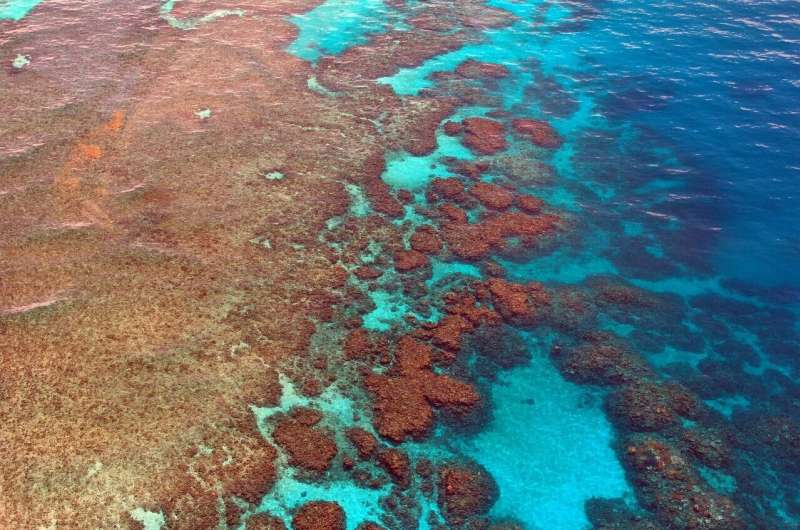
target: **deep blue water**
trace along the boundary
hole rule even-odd
[[[603,93],[599,93],[604,114],[615,120],[628,121],[654,137],[654,141],[670,149],[688,172],[683,179],[698,181],[696,193],[707,197],[684,197],[681,209],[707,209],[696,213],[717,236],[711,259],[713,271],[763,285],[783,284],[796,291],[800,277],[797,266],[800,249],[797,232],[800,214],[796,201],[800,192],[800,167],[797,146],[800,129],[800,3],[792,1],[638,2],[609,1],[595,4],[597,12],[587,14],[586,28],[594,41],[584,50],[592,74],[602,77]]]

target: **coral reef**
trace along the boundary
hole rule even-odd
[[[443,228],[443,238],[447,244],[450,251],[460,258],[475,261],[486,257],[491,251],[503,248],[508,238],[517,237],[524,239],[529,246],[534,246],[539,239],[554,232],[558,226],[559,218],[551,214],[532,216],[518,211],[508,211],[504,212],[484,215],[477,223],[467,223],[465,218],[460,217],[445,224]]]
[[[398,251],[394,257],[394,261],[395,269],[399,272],[406,272],[426,266],[429,262],[428,258],[421,252],[414,250],[408,251]]]
[[[260,513],[253,516],[248,519],[245,528],[247,530],[286,530],[286,527],[282,520],[276,517],[264,513]]]
[[[435,228],[426,225],[424,226],[420,226],[412,235],[410,239],[410,246],[415,251],[427,254],[437,254],[442,248],[442,242]]]
[[[389,186],[380,179],[375,178],[366,183],[365,192],[370,201],[373,209],[377,212],[393,217],[399,217],[403,215],[403,209],[402,205],[398,200],[391,192]]]
[[[454,525],[463,525],[476,518],[487,513],[496,500],[498,493],[496,484],[489,473],[476,463],[468,462],[452,462],[444,464],[438,468],[438,493],[437,500],[442,513],[449,524]]]
[[[587,501],[586,506],[587,515],[595,530],[663,530],[663,527],[645,515],[635,513],[620,499],[608,499],[594,498]]]
[[[463,131],[463,136],[462,141],[470,150],[479,155],[492,155],[497,153],[506,149],[507,143],[505,137],[505,128],[503,124],[497,121],[486,118],[476,117],[464,119],[462,123]]]
[[[296,408],[286,417],[278,421],[273,433],[273,439],[289,456],[289,463],[294,466],[313,471],[322,472],[329,468],[338,451],[337,446],[331,435],[324,430],[314,426],[323,418],[320,412],[310,409]]]
[[[339,504],[334,502],[320,501],[314,501],[305,504],[299,508],[292,518],[292,530],[345,530],[345,516],[344,512]]]
[[[379,452],[377,456],[378,461],[383,468],[389,473],[393,481],[401,487],[408,487],[410,480],[410,464],[408,456],[403,452],[397,449],[391,448]]]
[[[793,315],[779,307],[755,305],[743,287],[721,281],[719,291],[737,291],[742,301],[719,294],[685,295],[655,293],[605,274],[572,281],[520,282],[521,266],[561,244],[566,254],[594,248],[572,229],[572,214],[554,210],[554,204],[594,205],[598,189],[570,181],[566,199],[547,187],[556,176],[548,161],[565,140],[549,121],[516,117],[497,91],[518,69],[468,58],[451,71],[430,73],[418,95],[399,96],[381,79],[486,38],[482,30],[510,25],[516,17],[479,0],[386,3],[403,19],[312,65],[286,52],[298,31],[289,21],[321,2],[247,2],[241,16],[217,16],[231,11],[222,1],[181,0],[166,21],[150,10],[117,2],[104,11],[80,14],[52,6],[38,21],[62,48],[85,48],[71,33],[97,35],[96,47],[73,59],[35,36],[0,39],[4,57],[21,41],[34,57],[51,57],[0,75],[11,81],[1,94],[0,168],[3,178],[0,303],[2,370],[0,446],[8,453],[0,486],[0,527],[137,528],[130,511],[142,505],[162,514],[171,530],[212,528],[281,529],[289,522],[258,510],[288,463],[291,479],[321,483],[348,479],[377,497],[382,517],[358,529],[415,528],[431,501],[428,528],[521,529],[523,523],[488,518],[499,492],[491,475],[475,462],[439,455],[424,459],[410,442],[428,438],[437,422],[445,433],[460,433],[491,420],[489,384],[538,353],[528,340],[551,344],[550,361],[573,383],[599,386],[619,442],[616,448],[641,505],[634,509],[618,501],[593,499],[586,512],[596,529],[727,529],[780,527],[780,511],[800,513],[796,483],[800,453]],[[660,250],[642,233],[649,218],[628,226],[612,215],[592,218],[612,236],[600,267],[657,279],[679,266],[654,254],[675,252],[665,235]],[[337,502],[313,500],[288,510],[294,530],[344,530],[345,511]],[[556,118],[575,105],[537,65],[525,63],[544,115]],[[425,157],[419,186],[389,186],[387,160],[408,156]],[[753,398],[767,404],[724,410],[721,401]],[[774,483],[784,483],[785,507],[769,506]],[[252,411],[281,406],[291,404],[255,424]],[[19,143],[33,127],[36,146],[19,154]],[[436,152],[449,145],[465,159]],[[765,357],[794,367],[778,371]],[[690,363],[669,355],[698,356]]]
[[[622,387],[610,395],[608,405],[609,411],[616,421],[624,424],[625,428],[634,431],[659,431],[675,423],[677,417],[671,406],[669,396],[661,385],[652,382],[638,381]]]
[[[435,352],[431,347],[416,339],[407,336],[400,339],[397,345],[396,360],[390,375],[369,374],[365,379],[364,385],[374,396],[374,421],[376,430],[384,437],[394,442],[401,442],[407,438],[419,439],[427,435],[433,423],[433,407],[441,407],[454,409],[468,409],[478,404],[480,397],[471,385],[448,376],[434,374],[431,369]]]
[[[514,194],[510,191],[497,185],[483,182],[478,182],[470,189],[470,193],[476,197],[484,207],[497,210],[504,210],[510,207],[514,201]]]
[[[644,505],[654,511],[656,518],[668,528],[681,528],[731,530],[742,529],[748,526],[739,508],[728,497],[718,494],[696,475],[684,456],[670,443],[653,435],[635,435],[625,441],[625,462],[637,487],[637,492]]]
[[[509,73],[508,69],[504,66],[499,64],[477,61],[473,59],[469,59],[460,64],[454,72],[463,77],[475,79],[484,78],[493,78],[497,79],[507,77]]]
[[[559,147],[563,143],[563,139],[548,122],[540,120],[526,119],[515,119],[512,123],[512,127],[515,133],[525,138],[535,145],[541,147],[551,149]]]
[[[460,123],[451,121],[447,121],[443,127],[443,131],[449,136],[457,136],[463,132],[463,125]]]
[[[631,353],[622,345],[615,342],[602,335],[592,335],[587,342],[575,348],[565,348],[557,345],[553,350],[551,355],[565,377],[577,382],[586,384],[613,385],[619,385],[652,376],[652,370],[639,356]]]
[[[353,428],[347,431],[347,437],[357,450],[359,458],[364,459],[370,458],[375,452],[378,446],[378,443],[374,436],[366,430],[358,428]]]
[[[549,303],[549,296],[542,285],[537,283],[532,283],[525,285],[516,284],[500,278],[493,278],[484,283],[494,308],[498,311],[505,321],[519,325],[532,325],[536,320],[542,307]]]
[[[436,178],[431,183],[431,192],[433,197],[451,200],[458,202],[462,202],[464,199],[464,186],[460,179],[454,178]]]
[[[357,527],[357,530],[384,530],[384,528],[374,523],[370,522],[366,522],[361,524]]]

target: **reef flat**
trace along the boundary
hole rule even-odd
[[[688,248],[705,248],[714,237],[669,211],[664,190],[699,184],[634,177],[613,167],[626,148],[613,143],[634,134],[596,117],[595,101],[573,87],[542,56],[529,57],[524,45],[544,31],[570,36],[598,14],[588,5],[570,10],[549,2],[171,0],[166,2],[42,2],[0,20],[0,405],[5,463],[0,478],[0,526],[7,528],[245,529],[345,530],[408,529],[710,529],[781,528],[797,519],[799,423],[796,413],[798,321],[779,296],[723,278]]]

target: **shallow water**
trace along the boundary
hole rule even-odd
[[[747,527],[790,528],[800,524],[800,469],[787,463],[800,443],[800,325],[800,243],[796,227],[800,226],[800,24],[800,1],[699,2],[489,0],[488,5],[513,13],[517,20],[505,27],[483,29],[478,39],[377,80],[401,97],[426,96],[441,83],[436,74],[451,73],[469,59],[506,66],[509,75],[482,85],[483,104],[462,100],[448,121],[478,116],[535,118],[549,121],[564,141],[555,150],[538,149],[511,133],[504,154],[522,161],[525,170],[493,166],[481,178],[539,197],[563,214],[570,233],[551,247],[496,253],[493,257],[511,282],[538,282],[555,290],[594,294],[600,281],[639,287],[645,305],[622,310],[597,303],[596,329],[615,333],[651,364],[659,381],[682,383],[714,412],[703,420],[687,419],[660,434],[674,441],[698,423],[729,433],[730,462],[716,470],[697,458],[691,463],[711,490],[732,497],[749,516]],[[531,530],[578,530],[593,526],[585,504],[593,498],[621,499],[630,511],[649,518],[655,510],[644,501],[621,447],[635,431],[615,423],[608,396],[615,389],[567,381],[550,355],[555,345],[579,343],[579,332],[551,327],[516,332],[530,358],[513,366],[492,365],[478,341],[467,343],[451,372],[474,383],[488,406],[476,428],[445,417],[428,439],[405,441],[399,446],[417,461],[471,458],[491,473],[499,491],[488,517],[512,520]],[[413,31],[409,15],[422,4],[374,0],[329,0],[309,11],[287,17],[299,30],[285,50],[317,69],[326,56],[337,56],[390,31]],[[433,307],[420,307],[418,297],[389,266],[375,281],[349,280],[373,305],[361,316],[363,329],[394,334],[411,314],[420,322],[438,323],[443,316],[440,296],[470,279],[488,279],[480,263],[434,257],[425,295]],[[311,500],[336,501],[343,507],[349,530],[369,519],[400,528],[385,504],[391,485],[368,489],[337,468],[321,478],[296,472],[281,453],[276,484],[256,508],[289,521],[300,505]],[[387,151],[382,179],[394,192],[411,191],[403,216],[393,222],[406,242],[416,227],[436,222],[425,215],[432,180],[452,175],[453,160],[471,162],[480,159],[441,123],[437,126],[435,150],[421,157],[400,149]],[[372,431],[368,394],[343,382],[355,372],[330,356],[342,379],[316,397],[303,396],[282,376],[283,398],[276,407],[253,407],[262,434],[270,441],[274,420],[299,405],[320,409],[340,448],[348,445],[343,431],[355,425]],[[199,18],[172,16],[179,2],[159,4],[159,15],[174,29],[191,33],[204,24],[225,24],[226,17],[248,17],[248,7],[229,2]],[[433,499],[413,490],[419,528],[434,528],[442,509]],[[329,226],[374,213],[360,186],[347,184],[351,210]],[[0,19],[22,20],[38,2],[0,1]],[[759,440],[757,418],[780,418],[784,439]],[[379,245],[362,253],[361,264],[375,264],[383,250]],[[203,108],[194,113],[213,124],[217,111]],[[332,100],[345,96],[323,87],[316,90]],[[39,56],[16,68],[36,68]],[[468,219],[478,219],[484,210],[473,207]],[[535,162],[548,166],[548,172],[534,172]],[[323,342],[315,353],[335,348]],[[270,172],[284,178],[283,166]]]
[[[588,525],[584,510],[584,502],[591,497],[625,497],[632,501],[632,492],[611,448],[613,435],[611,427],[600,409],[601,397],[568,382],[543,358],[535,357],[529,366],[514,369],[503,375],[493,384],[491,397],[494,408],[493,419],[480,434],[457,440],[458,448],[485,466],[499,483],[500,495],[492,513],[499,518],[515,518],[535,529],[560,529],[581,528]],[[542,349],[542,345],[534,341],[530,345],[534,351]]]
[[[0,3],[0,19],[20,20],[42,0],[7,0]]]

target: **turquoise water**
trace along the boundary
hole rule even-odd
[[[631,499],[633,493],[611,447],[614,436],[612,428],[602,412],[602,397],[594,392],[565,381],[546,357],[536,355],[529,366],[516,368],[500,376],[490,392],[495,415],[483,431],[473,437],[459,440],[458,446],[465,453],[485,466],[499,483],[500,495],[492,513],[499,518],[515,518],[525,522],[528,528],[540,530],[562,530],[587,527],[588,523],[584,509],[585,500],[595,497],[625,497]],[[530,345],[533,351],[542,351],[544,346],[534,343]]]
[[[43,0],[4,0],[0,2],[0,20],[4,19],[8,19],[16,21],[20,20]]]
[[[392,12],[387,10],[386,6],[382,0],[331,0],[302,15],[293,16],[290,20],[300,28],[300,34],[289,48],[292,53],[309,61],[316,61],[321,55],[338,54],[350,47],[367,42],[370,35],[381,33],[387,28],[402,22],[401,18],[392,16]]]
[[[569,212],[579,237],[547,254],[498,260],[512,280],[583,287],[599,277],[622,279],[660,296],[671,309],[662,316],[602,315],[606,328],[628,338],[665,378],[683,382],[732,425],[740,425],[748,410],[800,418],[800,413],[787,397],[797,392],[798,357],[780,352],[798,351],[799,247],[793,227],[800,226],[797,150],[790,147],[800,140],[800,83],[795,76],[800,62],[797,2],[652,3],[611,1],[600,4],[534,1],[489,3],[516,14],[518,21],[507,28],[485,30],[481,40],[379,80],[404,96],[414,96],[436,86],[435,72],[452,72],[467,58],[505,65],[511,74],[496,83],[493,94],[511,115],[547,118],[566,140],[557,151],[543,155],[557,176],[551,184],[516,185]],[[531,364],[501,373],[487,386],[492,405],[492,419],[477,432],[450,434],[444,446],[476,459],[492,473],[501,491],[492,515],[517,519],[530,529],[580,529],[589,526],[583,503],[591,497],[619,497],[635,508],[634,492],[612,447],[618,434],[608,420],[598,390],[566,382],[548,359],[549,346],[530,338]],[[760,464],[774,476],[746,489],[729,474],[701,470],[709,484],[747,504],[766,519],[792,525],[800,515],[790,499],[798,493],[796,474],[753,446],[737,456]],[[296,20],[302,35],[289,50],[312,61],[323,51],[334,54],[365,41],[373,30],[357,23],[375,16],[372,3],[362,2],[343,20],[323,21],[315,17],[344,8],[338,1]],[[439,129],[437,151],[424,157],[389,152],[383,180],[397,190],[422,191],[433,178],[449,175],[443,157],[470,160],[475,156]],[[414,303],[400,292],[377,291],[370,295],[377,306],[365,319],[365,327],[386,330]],[[428,286],[435,290],[451,272],[477,276],[479,270],[468,265],[434,263]],[[451,120],[484,115],[496,109],[462,106]],[[754,360],[745,368],[728,352],[753,350]],[[752,379],[779,372],[788,377],[770,391],[768,382]],[[726,378],[740,378],[748,391],[732,390]],[[509,152],[527,156],[510,136]],[[485,179],[504,183],[503,175],[490,173]],[[734,304],[741,304],[747,315],[738,314]]]
[[[338,501],[345,509],[347,516],[347,530],[354,530],[362,520],[376,520],[380,517],[379,499],[387,493],[387,488],[373,490],[361,488],[345,478],[319,484],[298,478],[295,471],[284,459],[279,462],[279,480],[269,495],[264,498],[259,509],[290,521],[293,510],[310,500]],[[336,424],[337,420],[346,420],[352,417],[355,405],[333,386],[317,398],[309,398],[299,394],[287,377],[281,377],[281,383],[283,390],[281,401],[276,408],[255,408],[254,412],[263,433],[269,439],[270,418],[276,414],[285,413],[298,406],[315,408],[324,413],[326,418],[324,426],[340,433],[353,425],[349,423]],[[338,436],[337,443],[341,446],[347,443],[343,436]]]

